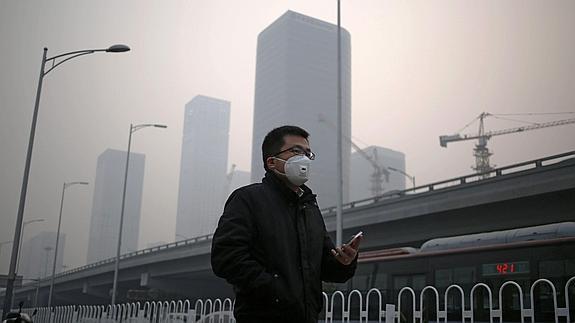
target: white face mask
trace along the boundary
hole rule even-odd
[[[298,155],[291,157],[287,160],[284,160],[280,158],[272,157],[285,163],[284,167],[285,173],[282,173],[275,169],[276,173],[286,176],[287,178],[293,185],[300,186],[307,182],[309,178],[309,173],[310,169],[311,161],[307,156],[303,155]]]

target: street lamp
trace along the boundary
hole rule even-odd
[[[343,228],[343,150],[342,146],[343,142],[343,137],[342,96],[342,76],[341,65],[342,61],[341,54],[341,9],[340,0],[338,0],[337,3],[337,186],[336,221],[336,246],[341,246],[343,242],[342,240]]]
[[[117,251],[115,260],[114,273],[111,305],[114,306],[116,299],[117,284],[119,269],[119,262],[120,258],[121,246],[123,223],[125,204],[126,189],[127,185],[129,158],[130,158],[131,142],[132,134],[137,131],[143,128],[150,127],[163,128],[167,128],[167,125],[155,124],[144,124],[136,125],[130,124],[130,128],[126,161],[123,188],[121,209],[119,229],[117,247]]]
[[[104,49],[90,49],[70,52],[47,58],[48,49],[44,47],[43,55],[41,63],[39,79],[31,127],[23,178],[19,203],[17,219],[13,241],[15,241],[12,249],[9,272],[7,278],[3,310],[4,316],[10,311],[13,295],[13,291],[16,274],[16,265],[19,252],[19,247],[23,221],[24,210],[30,169],[34,139],[42,87],[44,77],[50,72],[65,62],[80,56],[101,52],[117,53],[129,51],[129,47],[125,45],[114,45]],[[51,61],[51,65],[46,71],[46,63]]]
[[[386,168],[392,171],[397,172],[403,175],[409,179],[412,183],[413,188],[414,190],[416,186],[415,181],[415,176],[412,176],[403,171],[402,170],[391,167],[388,167]]]
[[[61,200],[58,224],[56,239],[56,243],[54,249],[54,256],[52,272],[49,293],[48,304],[48,308],[51,314],[51,308],[53,292],[55,277],[56,265],[58,253],[59,241],[60,232],[63,208],[65,192],[66,188],[75,185],[87,185],[90,183],[81,181],[72,182],[68,183],[65,182],[63,183]],[[50,314],[50,319],[53,316]]]

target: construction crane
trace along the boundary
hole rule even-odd
[[[389,170],[378,161],[377,151],[374,147],[373,152],[373,157],[369,154],[363,149],[358,146],[352,139],[344,135],[342,137],[350,143],[355,151],[357,152],[365,159],[370,163],[373,168],[370,180],[371,185],[370,189],[373,196],[379,196],[383,194],[384,190],[384,179],[385,177],[385,182],[389,182]],[[320,123],[324,123],[334,130],[337,128],[330,122],[321,114],[318,115],[318,120]]]
[[[479,121],[479,131],[475,134],[463,134],[443,135],[439,137],[441,147],[447,147],[447,144],[453,142],[478,139],[474,148],[475,166],[471,168],[479,174],[483,174],[483,179],[489,176],[488,172],[494,168],[490,163],[490,157],[492,154],[487,147],[487,142],[491,137],[496,136],[515,133],[544,128],[570,124],[575,123],[575,118],[554,121],[541,123],[531,123],[530,125],[512,128],[485,132],[484,123],[484,119],[490,116],[497,118],[504,115],[538,115],[561,114],[574,114],[575,112],[557,113],[533,113],[511,114],[491,114],[484,111],[470,123],[461,130],[466,128],[478,119]],[[515,122],[520,120],[507,119]]]
[[[370,180],[371,184],[371,190],[372,196],[378,196],[382,195],[384,191],[383,179],[385,176],[385,182],[389,183],[389,170],[378,161],[377,150],[375,147],[373,150],[373,157],[367,153],[364,149],[362,149],[353,142],[350,137],[345,139],[348,139],[356,151],[370,163],[373,168]]]

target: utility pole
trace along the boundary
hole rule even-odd
[[[343,159],[342,142],[343,144],[342,135],[343,128],[342,107],[342,93],[341,48],[341,17],[340,0],[338,0],[337,3],[337,186],[336,224],[336,246],[342,246],[343,216]]]

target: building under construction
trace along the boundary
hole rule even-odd
[[[363,149],[354,151],[351,156],[350,185],[350,200],[353,201],[380,195],[395,190],[404,190],[406,187],[406,175],[402,175],[405,171],[405,155],[401,152],[378,146],[370,146]],[[390,168],[398,171],[388,171],[389,167]],[[378,174],[378,170],[386,170]],[[373,164],[379,165],[376,169]]]

